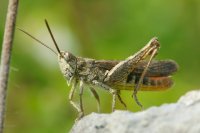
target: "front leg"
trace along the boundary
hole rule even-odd
[[[69,100],[71,105],[79,112],[80,112],[80,109],[78,105],[74,102],[73,103],[73,98],[75,90],[77,86],[77,82],[75,79],[75,82],[73,84],[69,94]]]
[[[79,115],[76,120],[76,121],[83,117],[84,116],[84,112],[82,102],[83,88],[83,83],[84,82],[80,81],[80,85],[79,98],[80,102],[79,107],[74,101],[73,103],[73,98],[75,90],[77,86],[78,81],[76,79],[75,82],[73,84],[69,94],[69,100],[71,105],[78,111]]]
[[[76,120],[76,121],[80,119],[84,116],[84,112],[82,100],[83,90],[83,82],[81,79],[80,83],[80,87],[79,96],[80,104],[79,109],[80,107],[79,114],[79,115],[77,119]]]

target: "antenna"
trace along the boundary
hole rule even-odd
[[[17,27],[17,29],[21,31],[27,35],[41,44],[50,50],[57,55],[57,54],[54,50],[44,43],[33,36],[24,30]],[[59,52],[59,54],[60,54],[60,53]]]
[[[52,33],[49,25],[46,19],[45,18],[45,23],[49,32],[54,43],[57,50],[60,55],[61,57],[62,55],[58,46]]]

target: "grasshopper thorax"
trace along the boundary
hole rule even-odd
[[[60,55],[59,53],[58,56],[58,60],[60,68],[62,73],[66,79],[68,83],[68,85],[70,85],[72,80],[74,77],[76,72],[77,64],[77,58],[72,54],[68,52],[61,51]]]

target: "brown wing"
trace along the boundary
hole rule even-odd
[[[153,91],[164,90],[170,88],[173,84],[173,82],[169,75],[171,75],[178,70],[178,66],[176,62],[172,60],[161,60],[159,61],[153,60],[150,65],[143,80],[140,91]],[[134,70],[129,74],[126,80],[122,83],[120,83],[114,84],[115,88],[118,89],[133,90],[134,87],[138,82],[142,73],[148,62],[144,60],[139,63],[138,64]],[[115,61],[99,60],[100,61],[95,61],[95,65],[101,69],[107,70],[111,70],[115,65],[119,63],[119,61]]]
[[[176,62],[172,60],[161,60],[159,61],[153,60],[150,65],[147,71],[145,76],[150,77],[151,77],[168,76],[172,74],[177,71],[178,67],[178,66]],[[120,62],[121,61],[104,60],[97,60],[94,65],[99,68],[102,69],[107,70],[111,70],[114,66]],[[148,62],[144,60],[144,61],[139,62],[135,69],[129,74],[131,75],[135,75],[140,76],[142,73]]]
[[[140,89],[142,91],[153,91],[164,90],[170,88],[173,84],[173,82],[170,76],[179,69],[177,63],[172,60],[162,60],[160,61],[153,61],[150,65],[143,79]],[[146,66],[147,62],[141,62],[133,72],[128,75],[125,86],[127,86],[126,89],[130,89],[134,87],[139,81],[141,74]],[[120,85],[121,84],[116,85],[119,87]]]

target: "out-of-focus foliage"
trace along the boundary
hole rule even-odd
[[[166,1],[154,0],[110,0],[62,0],[58,1],[52,0],[27,0],[20,1],[17,20],[17,26],[24,29],[41,40],[46,43],[51,47],[54,48],[52,41],[43,21],[46,18],[49,22],[55,37],[61,49],[70,51],[76,55],[86,57],[98,59],[123,59],[133,54],[147,43],[152,37],[157,36],[161,44],[161,48],[156,58],[159,59],[171,59],[176,60],[180,67],[179,72],[174,75],[175,84],[171,89],[161,92],[139,92],[139,99],[145,108],[166,103],[174,102],[184,93],[192,89],[198,89],[200,86],[199,76],[200,58],[200,1],[194,0],[170,0]],[[13,51],[7,100],[7,104],[5,128],[5,133],[33,133],[37,132],[46,133],[51,133],[68,132],[72,126],[77,114],[74,108],[69,104],[68,97],[69,89],[58,67],[57,58],[53,53],[41,45],[31,39],[18,30],[16,30]],[[111,95],[104,90],[98,89],[101,100],[102,113],[106,113],[111,112]],[[84,96],[84,107],[87,114],[97,110],[95,100],[85,87]],[[0,3],[0,42],[2,42],[3,32],[7,7],[7,0],[2,0]],[[135,103],[131,97],[132,92],[122,91],[122,97],[128,106],[128,110],[134,111],[139,111],[139,107]],[[117,109],[123,109],[123,107],[117,102]],[[77,95],[74,100],[77,100]]]

